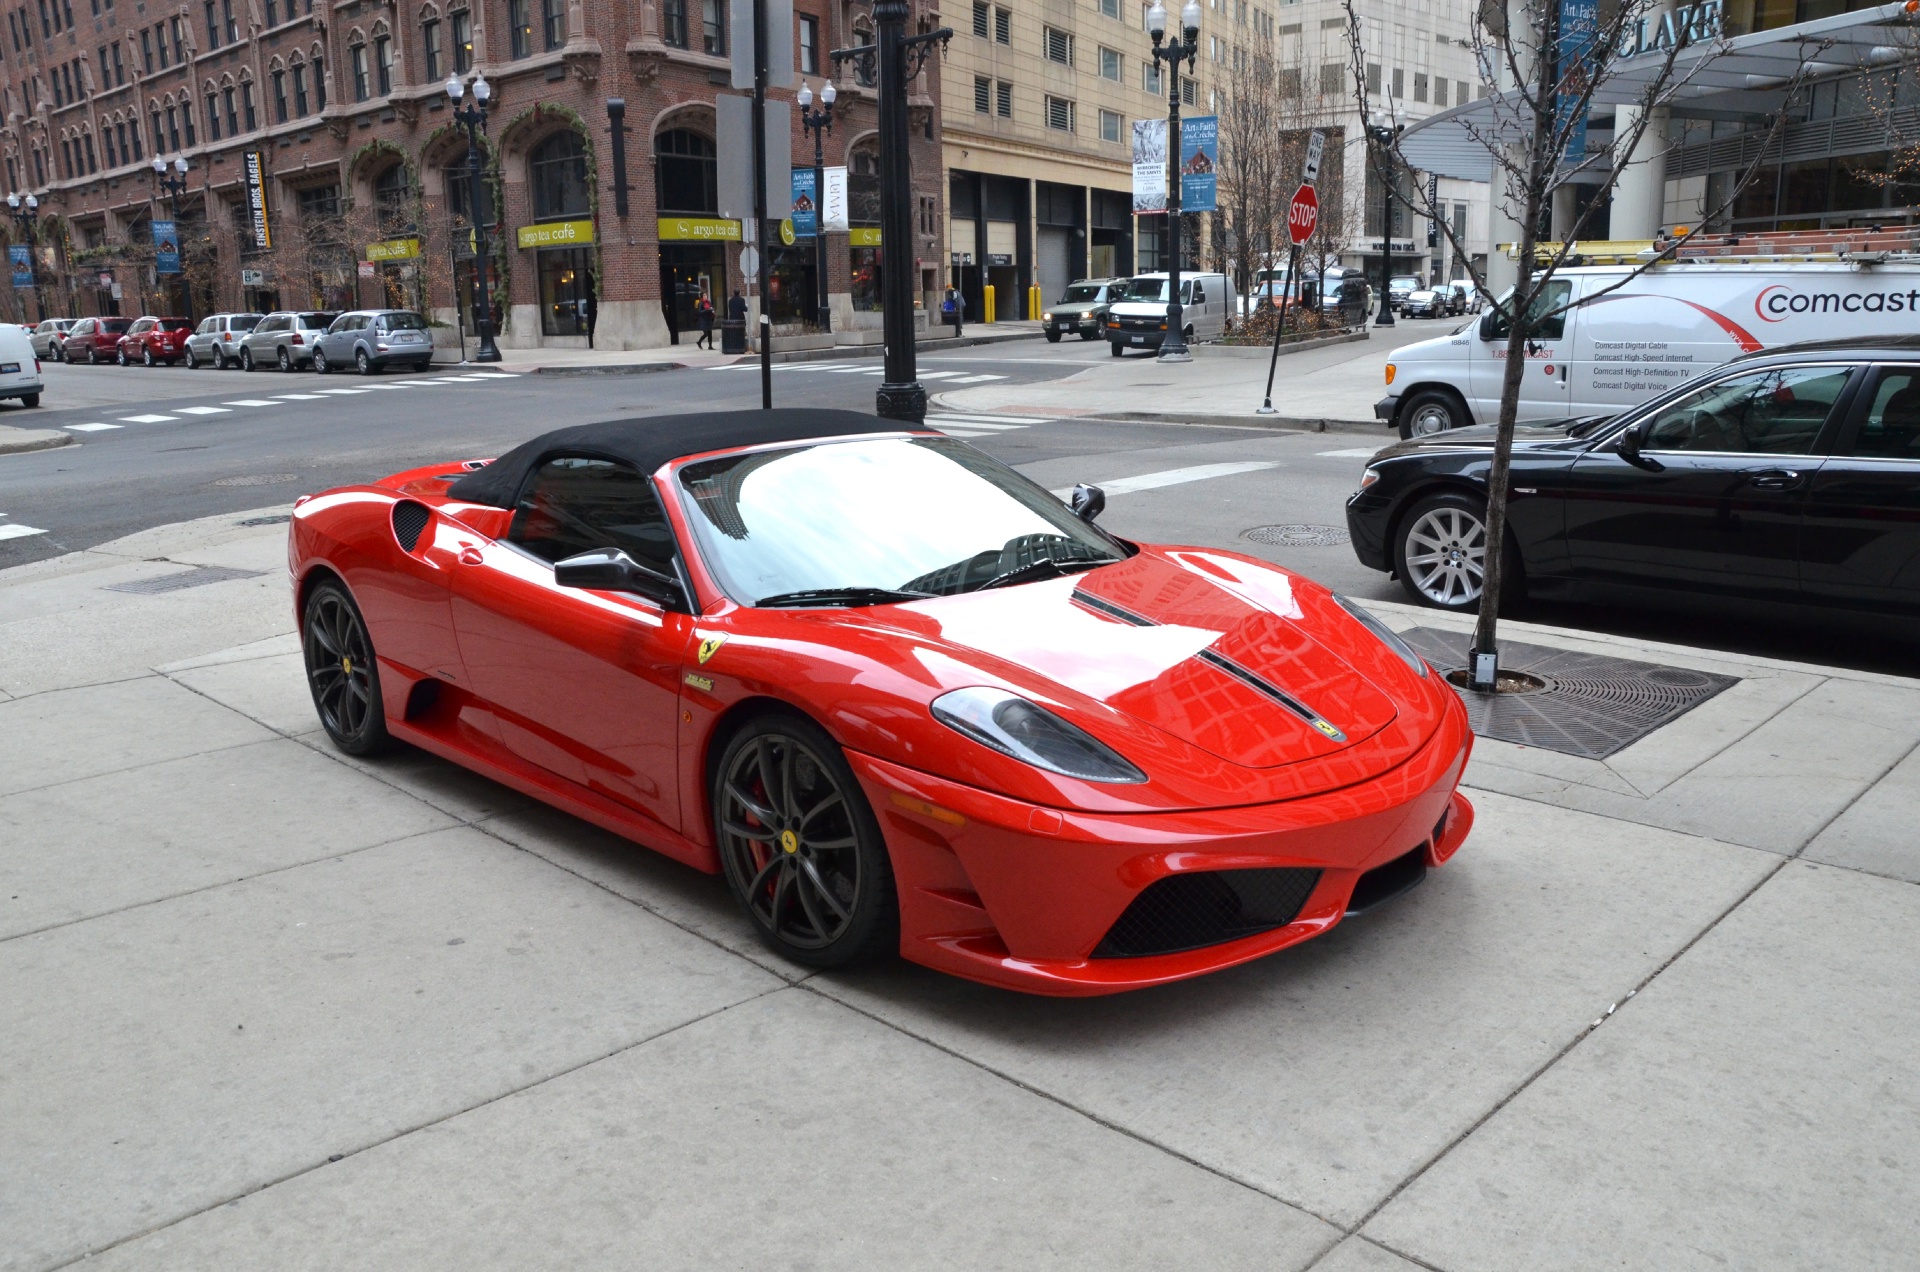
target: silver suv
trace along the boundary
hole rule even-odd
[[[361,310],[340,314],[317,344],[314,353],[314,369],[321,374],[352,367],[362,376],[375,374],[389,366],[400,366],[418,371],[427,371],[433,355],[432,331],[420,313],[403,310]]]
[[[209,364],[215,371],[239,364],[238,347],[245,334],[262,320],[263,315],[256,313],[217,313],[202,320],[186,340],[185,361],[189,369]]]
[[[265,366],[275,366],[285,373],[311,365],[315,343],[337,317],[336,313],[321,311],[277,311],[268,315],[240,341],[239,359],[243,370],[250,371]]]
[[[33,328],[30,339],[36,357],[46,360],[59,360],[62,355],[62,338],[73,325],[75,320],[65,319],[46,319]]]

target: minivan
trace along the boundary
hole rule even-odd
[[[1129,284],[1127,295],[1109,308],[1106,331],[1112,356],[1121,357],[1127,349],[1158,349],[1165,338],[1169,303],[1169,274],[1162,272],[1136,275]],[[1228,317],[1235,312],[1237,304],[1229,278],[1219,272],[1182,273],[1180,289],[1184,333],[1188,341],[1214,339],[1225,333]]]

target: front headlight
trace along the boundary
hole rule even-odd
[[[1105,744],[1051,712],[1008,691],[985,687],[971,687],[950,692],[931,703],[933,718],[971,739],[1029,765],[1082,780],[1105,783],[1145,783],[1147,775]]]
[[[1052,312],[1048,311],[1043,313],[1043,321],[1052,322],[1054,317]]]
[[[1363,472],[1359,485],[1359,490],[1363,491],[1369,488],[1380,480],[1380,474],[1376,468],[1368,467]]]
[[[1344,610],[1375,635],[1411,668],[1423,678],[1429,675],[1427,664],[1399,635],[1364,608],[1350,599],[1335,593],[1332,599]]]

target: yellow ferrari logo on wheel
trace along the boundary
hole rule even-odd
[[[703,639],[698,647],[697,660],[700,665],[705,665],[728,639],[724,634]]]
[[[792,829],[781,831],[780,843],[784,851],[789,854],[796,853],[799,845],[798,837]]]

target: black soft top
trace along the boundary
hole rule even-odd
[[[915,426],[847,410],[785,408],[673,415],[617,420],[558,429],[532,439],[452,483],[446,491],[451,499],[500,508],[511,508],[529,473],[547,460],[562,455],[613,460],[631,464],[647,475],[670,461],[690,455],[732,448],[850,435],[911,431]]]

